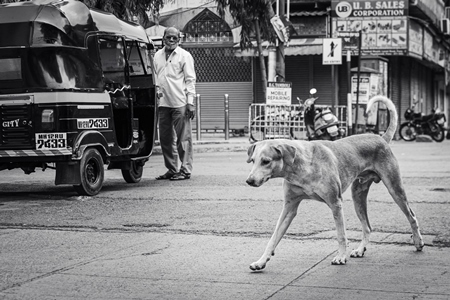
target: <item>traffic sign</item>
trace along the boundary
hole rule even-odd
[[[324,38],[323,41],[323,50],[322,61],[323,65],[341,65],[342,63],[342,39],[340,38]]]

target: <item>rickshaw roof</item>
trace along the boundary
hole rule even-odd
[[[150,43],[150,42],[143,27],[137,24],[129,22],[119,19],[110,13],[94,9],[90,9],[83,3],[77,0],[31,0],[33,1],[19,2],[0,5],[0,26],[3,24],[14,24],[16,29],[25,28],[30,31],[31,26],[23,26],[23,25],[36,22],[50,25],[57,28],[71,38],[76,46],[85,47],[85,40],[88,35],[99,32],[124,36],[128,39],[136,40],[141,42]]]

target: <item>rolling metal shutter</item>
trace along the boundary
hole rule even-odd
[[[201,130],[222,130],[225,128],[224,107],[224,94],[229,94],[229,107],[230,129],[243,129],[248,126],[248,119],[249,107],[253,100],[253,86],[252,82],[205,82],[201,83],[197,83],[196,92],[201,95]],[[196,124],[193,121],[194,129]]]
[[[201,100],[200,110],[201,118],[201,130],[221,130],[225,129],[224,107],[224,94],[229,94],[229,107],[230,129],[243,129],[248,126],[248,118],[249,106],[253,101],[252,64],[252,59],[247,57],[235,57],[233,48],[211,47],[200,47],[196,48],[187,48],[194,58],[197,77],[196,93],[201,95]],[[196,122],[192,122],[195,129]]]

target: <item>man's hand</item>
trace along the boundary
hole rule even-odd
[[[192,104],[187,104],[186,107],[186,113],[185,113],[188,118],[192,120],[193,118],[194,120],[195,114],[195,106]]]
[[[156,96],[158,100],[163,97],[162,91],[161,90],[159,86],[156,86]]]

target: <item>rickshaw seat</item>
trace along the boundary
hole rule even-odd
[[[130,77],[130,85],[132,89],[148,89],[154,87],[153,81],[152,79],[152,75],[133,75],[131,76]]]
[[[117,97],[112,97],[112,104],[114,109],[128,109],[129,107],[129,102],[127,97],[123,96],[119,96]]]

